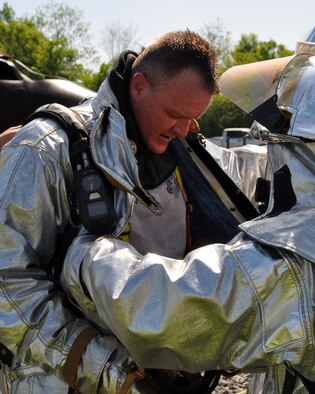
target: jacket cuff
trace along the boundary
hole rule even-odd
[[[88,345],[92,338],[99,334],[98,330],[94,328],[87,328],[80,333],[74,342],[70,350],[64,366],[63,375],[64,379],[69,386],[76,389],[76,380],[78,367],[80,363],[83,353]]]
[[[103,373],[111,355],[116,351],[118,344],[116,338],[112,335],[97,335],[90,340],[82,354],[81,360],[77,369],[75,386],[76,390],[82,394],[98,393],[99,394],[103,393],[102,387]]]

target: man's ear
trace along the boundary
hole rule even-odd
[[[150,85],[148,80],[144,74],[140,72],[136,72],[138,73],[134,74],[131,80],[130,87],[130,95],[131,99],[137,101],[138,98],[142,97],[143,94],[148,90]]]

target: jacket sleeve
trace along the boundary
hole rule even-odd
[[[309,313],[311,303],[307,296],[306,288],[312,289],[310,270],[310,263],[299,261],[299,267],[280,255],[273,256],[250,241],[241,238],[230,245],[209,245],[193,251],[182,260],[175,260],[154,254],[141,255],[130,245],[120,240],[102,238],[92,244],[84,238],[78,239],[67,257],[64,268],[63,279],[69,292],[89,317],[99,325],[113,332],[126,347],[138,364],[145,367],[184,370],[191,372],[216,369],[253,368],[280,364],[286,360],[300,370],[314,364],[314,356],[307,338],[313,331]],[[77,250],[86,248],[81,264],[75,267],[72,263],[76,258]],[[314,367],[311,372],[314,376]],[[304,286],[305,279],[308,283]]]
[[[115,363],[113,353],[123,349],[112,335],[102,336],[92,328],[92,324],[80,315],[76,308],[67,306],[65,295],[49,278],[48,273],[56,244],[57,235],[61,233],[69,217],[69,209],[67,199],[67,180],[65,174],[70,170],[63,167],[63,157],[67,152],[67,146],[57,154],[48,147],[31,146],[27,143],[18,145],[13,142],[2,149],[0,164],[0,283],[0,340],[13,354],[17,364],[40,368],[47,373],[51,373],[62,379],[73,382],[81,393],[107,393],[106,387],[112,382],[120,382],[114,369]],[[83,359],[77,361],[78,373],[75,368],[74,359],[71,355],[75,354],[79,342]],[[102,375],[107,360],[111,360],[112,366]],[[129,358],[125,350],[124,361]],[[50,143],[57,143],[52,138]]]

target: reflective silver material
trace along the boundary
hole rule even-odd
[[[314,27],[308,36],[306,41],[311,42],[315,42],[315,27]]]
[[[258,122],[254,121],[251,127],[250,131],[250,135],[254,138],[268,142],[275,142],[273,143],[281,142],[285,142],[300,143],[300,139],[296,137],[289,136],[284,134],[280,134],[271,132],[266,128],[258,123]]]
[[[261,217],[250,222],[242,224],[241,227],[247,234],[265,244],[283,248],[291,251],[315,263],[315,227],[314,223],[315,207],[315,156],[311,149],[305,144],[302,143],[298,144],[271,144],[268,148],[270,171],[274,173],[282,168],[286,165],[289,165],[292,186],[297,200],[296,204],[289,210],[274,216],[270,214],[274,208],[273,187],[271,191],[271,199],[266,213]]]
[[[97,97],[92,104],[94,109],[99,116],[103,107],[111,105],[107,130],[103,131],[102,118],[100,115],[91,131],[91,148],[94,159],[101,169],[118,183],[120,188],[128,191],[127,198],[130,200],[129,194],[133,195],[150,209],[155,214],[161,215],[162,209],[159,204],[142,186],[138,175],[137,164],[134,154],[133,142],[129,143],[127,137],[125,129],[125,120],[116,108],[118,108],[118,104],[108,84],[106,79],[102,85]],[[126,216],[125,205],[124,200],[119,206],[117,213],[119,217]],[[149,205],[145,204],[140,195],[136,194],[135,188],[141,189],[143,193],[150,201]],[[120,227],[113,235],[117,235],[121,229]],[[106,103],[104,98],[113,100]],[[104,99],[99,103],[99,96]],[[123,228],[128,223],[122,223]],[[104,154],[104,152],[110,152],[111,154]]]
[[[131,246],[119,240],[101,238],[90,247],[90,243],[82,238],[76,242],[67,258],[65,266],[64,279],[69,291],[92,321],[116,333],[117,337],[130,350],[131,354],[140,365],[157,368],[184,369],[190,371],[210,369],[259,368],[265,365],[281,364],[286,360],[310,379],[315,379],[315,355],[312,343],[314,317],[310,307],[313,297],[312,266],[305,260],[289,253],[275,254],[254,243],[243,235],[229,245],[213,245],[204,247],[192,252],[183,260],[175,260],[152,254],[142,256]],[[77,261],[77,253],[82,247],[86,247],[86,255],[81,265],[74,266],[73,261]],[[80,283],[87,289],[83,295]]]
[[[219,81],[219,85],[220,91],[238,106],[248,113],[250,113],[256,108],[269,99],[275,94],[279,80],[285,67],[290,63],[295,56],[288,56],[282,58],[247,64],[233,67],[224,72]]]
[[[315,235],[314,219],[315,215],[314,205],[315,199],[315,155],[314,142],[309,142],[315,140],[315,87],[314,83],[315,69],[315,44],[308,42],[297,42],[296,55],[274,73],[273,86],[277,85],[277,105],[286,115],[289,120],[289,126],[278,133],[270,133],[256,124],[252,128],[252,134],[269,141],[268,148],[269,165],[272,177],[269,206],[264,214],[250,222],[241,224],[240,227],[249,237],[265,247],[278,249],[280,253],[287,251],[294,254],[288,257],[288,262],[295,272],[294,279],[301,280],[301,288],[303,292],[309,284],[303,281],[310,281],[312,288],[306,305],[313,325],[309,326],[304,320],[303,324],[306,337],[309,329],[311,342],[314,343],[314,293],[313,286],[315,255],[314,239]],[[279,393],[285,392],[282,388],[285,380],[286,366],[289,370],[296,369],[309,380],[314,381],[308,374],[314,365],[300,369],[288,360],[285,364],[276,365],[268,369],[265,380],[261,376],[253,382],[250,393]],[[234,101],[238,96],[236,75],[241,76],[241,67],[233,71],[234,85],[229,87],[229,74],[225,82],[227,96],[238,105],[243,101]],[[294,389],[294,393],[304,393],[308,392],[300,379],[297,379]],[[302,261],[309,262],[310,272],[306,273],[300,270]],[[270,69],[269,65],[285,60],[278,59],[270,62],[265,62],[267,75]],[[264,74],[264,68],[261,63],[259,69]],[[255,70],[255,63],[247,66]],[[304,142],[297,137],[304,137],[308,143]],[[280,303],[278,313],[281,313],[282,306]],[[282,324],[281,318],[278,325]],[[294,316],[291,323],[294,324]],[[254,87],[256,83],[252,81]]]
[[[299,43],[297,47],[297,55],[232,67],[223,74],[219,82],[220,88],[223,94],[230,98],[234,103],[248,113],[251,113],[274,95],[277,99],[277,104],[280,109],[288,113],[290,118],[290,123],[287,130],[283,130],[278,133],[254,133],[251,135],[270,141],[286,141],[290,142],[289,136],[300,137],[315,140],[314,124],[315,118],[314,112],[315,98],[315,93],[313,87],[313,83],[315,76],[315,56],[313,55],[315,51],[313,44]]]
[[[304,54],[302,53],[311,54],[313,57],[315,54],[315,42],[313,42],[308,42],[298,41],[296,45],[295,54]],[[315,41],[315,27],[313,31],[314,33],[314,41]]]
[[[238,187],[250,200],[257,209],[258,205],[255,199],[255,190],[257,178],[261,177],[265,179],[270,179],[269,169],[267,163],[267,145],[246,145],[239,147],[227,149],[219,147],[208,140],[206,142],[206,148],[217,162],[231,178]]]
[[[184,369],[190,371],[213,369],[243,369],[261,372],[261,367],[287,362],[310,380],[315,380],[314,323],[314,313],[312,309],[314,294],[313,274],[315,258],[314,228],[315,180],[314,168],[315,158],[306,145],[281,145],[271,145],[270,155],[274,158],[271,164],[272,172],[282,167],[283,163],[290,163],[293,187],[297,194],[297,204],[293,209],[270,219],[265,218],[273,205],[272,199],[267,214],[243,225],[243,230],[260,243],[255,242],[241,234],[228,245],[212,245],[203,247],[187,255],[184,260],[175,260],[152,254],[142,256],[131,246],[119,240],[99,239],[91,248],[89,239],[77,240],[67,257],[63,279],[69,292],[92,321],[108,330],[115,332],[119,340],[126,345],[137,362],[148,367],[159,368]],[[262,393],[281,393],[282,387],[275,371],[271,370],[267,373],[268,379]],[[79,262],[78,251],[85,249],[86,253],[81,265],[73,265],[74,260]],[[82,282],[86,290],[83,294]]]
[[[309,379],[315,380],[314,321],[313,305],[314,291],[313,275],[314,237],[314,194],[313,153],[304,145],[291,148],[291,144],[278,146],[272,169],[277,170],[288,160],[298,203],[292,211],[284,212],[269,227],[265,216],[243,226],[244,232],[227,245],[209,245],[193,251],[180,261],[150,253],[142,256],[129,244],[113,237],[99,238],[82,233],[74,242],[68,252],[62,277],[63,283],[73,303],[79,305],[84,315],[106,333],[113,331],[139,365],[147,367],[192,370],[258,368],[288,362]],[[50,121],[36,120],[34,128],[27,124],[21,132],[1,153],[0,224],[0,320],[6,324],[1,326],[0,339],[18,355],[12,375],[14,392],[50,392],[67,393],[67,387],[61,379],[63,367],[71,345],[81,331],[89,325],[86,320],[63,308],[61,295],[56,292],[42,268],[48,268],[54,250],[56,230],[61,232],[70,216],[66,193],[73,186],[66,135]],[[129,146],[126,134],[120,129],[124,124],[111,91],[105,83],[92,103],[93,112],[87,102],[84,114],[91,130],[93,156],[102,169],[122,186],[115,194],[115,204],[120,218],[118,228],[123,229],[132,210],[135,197],[123,190],[133,192],[133,185],[140,185],[132,149],[119,149],[118,145]],[[126,375],[123,366],[129,363],[130,357],[111,335],[93,338],[87,348],[77,374],[78,390],[82,393],[115,393]],[[109,133],[113,139],[107,138],[101,124],[93,121],[107,105],[111,105]],[[269,384],[263,393],[280,392],[276,377],[268,372]],[[286,234],[285,227],[293,218],[302,223],[303,217],[308,225],[301,229],[292,225]],[[260,222],[268,229],[266,238],[262,238]],[[275,203],[271,198],[269,213]],[[25,368],[25,363],[38,366]],[[12,182],[15,176],[21,183]],[[260,245],[251,239],[261,240]]]
[[[120,341],[128,348],[133,358],[141,365],[154,368],[184,369],[192,372],[215,369],[242,369],[267,373],[252,385],[263,394],[283,394],[286,366],[297,370],[309,380],[315,381],[314,317],[315,231],[315,155],[308,145],[290,136],[290,141],[283,143],[272,143],[268,145],[268,155],[271,183],[270,200],[267,212],[254,220],[241,225],[242,232],[227,245],[218,244],[205,246],[189,253],[183,260],[176,260],[149,253],[141,255],[130,245],[116,239],[100,238],[93,243],[86,237],[78,238],[70,249],[64,267],[63,282],[72,298],[81,306],[84,313],[96,324],[115,333]],[[272,76],[268,81],[276,88],[280,80],[285,97],[289,97],[288,83],[283,85],[281,67],[275,84]],[[289,208],[281,210],[277,199],[286,197],[295,200]],[[279,188],[277,183],[283,167],[287,169],[285,183],[288,189]],[[298,393],[307,392],[298,379],[293,392]],[[265,100],[271,91],[267,88],[263,95]],[[292,133],[298,135],[299,130],[292,125]],[[293,57],[282,62],[286,67]],[[301,64],[307,64],[309,57],[305,58]]]
[[[0,393],[3,394],[9,394],[11,390],[11,384],[9,376],[9,368],[4,364],[0,361]]]
[[[0,324],[0,340],[16,355],[11,373],[12,385],[12,393],[68,393],[68,387],[62,379],[63,367],[71,347],[80,332],[92,324],[82,318],[75,309],[64,308],[64,294],[59,292],[47,276],[55,248],[57,235],[63,231],[69,218],[68,194],[73,185],[72,172],[69,157],[68,140],[65,133],[51,120],[38,119],[25,125],[12,141],[1,150],[0,157]],[[141,187],[136,170],[136,161],[132,150],[125,149],[129,144],[124,127],[124,121],[120,114],[115,110],[116,100],[105,83],[97,96],[76,108],[84,118],[91,132],[94,157],[106,173],[111,165],[115,162],[115,173],[110,173],[115,181],[121,185],[121,190],[115,191],[115,206],[120,218],[115,235],[117,235],[124,229],[133,206],[134,198],[130,193],[135,185]],[[120,348],[113,336],[93,339],[85,352],[79,368],[77,383],[80,393],[116,393],[119,385],[126,375],[122,364],[127,366],[129,359],[127,352]],[[116,141],[104,156],[101,146],[110,144],[109,137],[102,135],[102,126],[95,120],[105,106],[111,106],[108,135]],[[105,363],[107,359],[112,363],[104,370]],[[125,148],[118,150],[119,143]],[[91,243],[96,237],[89,237]],[[148,193],[148,198],[155,204]]]

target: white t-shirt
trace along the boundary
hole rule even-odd
[[[164,212],[159,216],[153,214],[150,210],[137,200],[130,220],[131,231],[129,237],[129,241],[141,254],[154,253],[173,258],[183,258],[186,247],[186,206],[183,195],[177,180],[174,172],[169,178],[156,188],[149,190],[150,194],[159,202]]]

